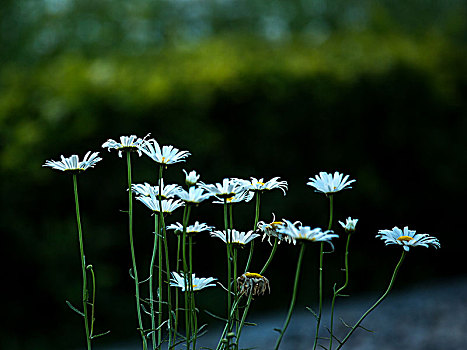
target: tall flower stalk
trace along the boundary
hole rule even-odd
[[[133,269],[133,275],[135,283],[135,291],[136,307],[138,323],[139,328],[138,329],[142,338],[143,350],[147,350],[147,341],[144,333],[144,329],[141,314],[139,283],[134,246],[133,237],[133,205],[132,182],[131,153],[131,152],[127,150],[126,152],[127,164],[128,193],[129,207],[128,213],[129,217],[129,234],[130,246]]]
[[[85,329],[87,348],[89,350],[91,350],[91,334],[89,329],[88,312],[87,303],[88,305],[88,295],[87,284],[86,267],[84,249],[82,230],[81,223],[79,207],[78,194],[77,179],[77,175],[73,174],[74,195],[75,201],[76,216],[79,242],[81,262],[82,274],[82,297],[84,325]],[[92,320],[94,318],[92,315]]]

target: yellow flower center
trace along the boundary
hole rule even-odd
[[[402,241],[409,242],[415,238],[408,236],[399,236],[401,237],[397,238],[398,241]]]
[[[226,198],[226,202],[228,203],[232,202],[233,198],[233,195],[232,197]]]
[[[164,157],[162,157],[162,163],[165,163],[166,162],[166,158]]]
[[[192,287],[193,288],[197,287],[197,285],[193,284]]]
[[[257,184],[263,186],[265,185],[265,183],[261,182],[258,181]]]
[[[247,272],[249,273],[245,273],[245,276],[249,278],[261,278],[261,279],[264,277],[257,273],[251,273]]]
[[[279,226],[282,226],[283,224],[283,222],[279,221],[274,221],[276,222],[272,222],[270,225],[275,229]]]

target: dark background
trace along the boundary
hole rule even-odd
[[[183,169],[196,169],[206,183],[219,182],[224,177],[280,177],[290,183],[286,198],[279,190],[264,194],[260,220],[271,221],[271,213],[315,227],[328,224],[328,204],[324,195],[315,193],[305,182],[320,171],[340,171],[357,180],[352,189],[335,195],[335,232],[343,233],[336,224],[349,216],[359,218],[358,231],[352,241],[350,294],[384,290],[401,250],[373,238],[378,230],[404,226],[439,237],[443,249],[412,249],[402,268],[396,287],[465,274],[465,265],[458,263],[467,242],[464,226],[467,162],[467,118],[466,1],[457,1],[219,1],[59,1],[8,1],[0,3],[0,160],[3,305],[2,349],[71,349],[83,347],[82,321],[64,304],[66,299],[79,306],[81,279],[71,176],[41,167],[46,160],[77,154],[81,157],[89,150],[100,151],[104,161],[78,177],[87,262],[92,263],[97,275],[97,330],[111,330],[112,334],[95,341],[99,345],[137,337],[132,281],[127,274],[130,264],[126,214],[126,170],[124,160],[100,148],[107,139],[132,134],[142,137],[149,133],[162,144],[170,144],[193,153],[187,162],[168,167],[167,182],[184,183]],[[252,309],[257,312],[288,306],[298,249],[282,244],[267,274],[273,293],[257,300]],[[195,240],[195,273],[225,279],[223,244],[205,234]],[[145,276],[150,258],[152,221],[148,210],[135,202],[135,243],[140,276]],[[307,248],[298,304],[316,305],[317,246]],[[341,278],[343,240],[336,242],[336,254],[326,255],[326,288]],[[157,167],[148,157],[134,158],[134,182],[155,182]],[[191,219],[222,227],[222,207],[205,203],[195,210]],[[199,294],[198,307],[222,314],[223,291],[213,288]],[[254,202],[235,207],[235,224],[240,231],[252,229]],[[253,270],[259,270],[269,254],[269,244],[257,242]],[[181,220],[181,211],[174,213],[167,221]],[[202,312],[202,320],[216,324]]]

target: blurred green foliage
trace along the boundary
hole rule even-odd
[[[400,284],[464,272],[456,262],[466,242],[458,217],[462,217],[467,167],[467,126],[466,95],[467,81],[465,1],[400,2],[395,1],[368,2],[278,1],[237,1],[234,12],[232,1],[123,2],[51,1],[2,2],[2,65],[0,69],[0,183],[2,195],[0,228],[3,235],[4,279],[9,282],[4,300],[8,324],[2,330],[0,347],[7,349],[68,349],[82,346],[81,320],[65,307],[65,299],[79,305],[80,276],[71,182],[68,176],[40,167],[48,159],[100,150],[104,140],[134,133],[141,137],[150,132],[155,139],[193,153],[187,163],[167,169],[168,181],[183,182],[182,169],[197,169],[205,182],[218,182],[224,177],[280,177],[290,183],[287,196],[274,192],[264,196],[261,220],[270,221],[271,213],[316,227],[327,224],[327,202],[304,183],[320,171],[341,171],[358,180],[353,189],[336,196],[336,221],[349,216],[360,218],[351,253],[352,278],[349,292],[381,289],[391,271],[397,249],[385,248],[373,238],[378,229],[406,226],[438,236],[443,248],[438,251],[412,250],[400,279]],[[97,328],[112,330],[112,335],[97,342],[110,342],[136,335],[125,215],[119,211],[126,209],[124,161],[102,149],[103,162],[79,177],[80,191],[87,259],[94,265],[98,280]],[[297,249],[282,246],[268,273],[274,294],[258,300],[254,308],[264,310],[287,301]],[[205,236],[197,238],[197,272],[202,276],[223,276],[221,244]],[[135,204],[137,256],[142,272],[148,269],[151,222],[147,210]],[[300,301],[312,304],[317,261],[314,250],[309,248]],[[156,169],[148,158],[135,159],[135,182],[154,181]],[[196,209],[197,219],[221,227],[221,209],[205,204]],[[222,292],[213,290],[200,295],[200,307],[221,313]],[[235,209],[239,230],[252,229],[253,203]],[[338,253],[329,260],[328,286],[341,275]],[[266,243],[259,243],[253,268],[260,268],[269,251]],[[180,221],[180,212],[169,219]]]

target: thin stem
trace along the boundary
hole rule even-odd
[[[159,234],[158,229],[158,216],[154,214],[154,227],[155,225],[154,240],[153,251],[150,265],[149,278],[149,296],[151,319],[152,339],[152,346],[153,350],[155,350],[157,342],[156,339],[156,335],[157,335],[155,331],[156,327],[155,315],[154,304],[154,294],[153,290],[154,280],[154,268],[157,251],[158,245],[158,238]]]
[[[77,181],[77,175],[73,174],[74,193],[76,214],[78,233],[80,253],[81,258],[82,278],[82,298],[84,318],[85,332],[86,336],[87,348],[89,350],[91,349],[91,342],[88,321],[87,303],[88,299],[87,282],[85,261],[84,248],[81,223],[80,216],[78,196]]]
[[[179,308],[179,293],[178,288],[175,288],[175,315],[174,336],[174,344],[176,341],[177,334],[178,328]],[[176,267],[175,271],[179,274],[180,268],[180,257],[181,237],[179,233],[177,236],[177,250],[176,263]]]
[[[265,272],[272,260],[274,256],[278,246],[278,239],[279,238],[275,237],[274,243],[269,257],[265,264],[260,272],[261,275]]]
[[[132,193],[131,162],[131,155],[130,151],[127,151],[127,171],[128,177],[129,211],[129,233],[131,254],[133,267],[133,271],[135,284],[135,293],[137,314],[138,320],[139,330],[142,338],[143,344],[143,349],[146,350],[147,348],[147,343],[146,338],[144,334],[144,330],[141,315],[140,304],[139,283],[137,270],[136,265],[136,260],[134,248],[133,237],[133,214],[132,205],[133,197]]]
[[[218,350],[222,348],[222,341],[224,338],[228,330],[228,323],[225,324],[227,325],[225,325],[222,333],[217,346],[216,345],[216,350]],[[240,302],[241,298],[239,298],[236,303],[235,302],[230,313],[230,317],[233,317],[234,311],[237,307],[239,302]],[[227,346],[226,348],[228,348]]]
[[[284,334],[287,328],[290,321],[291,317],[295,304],[298,284],[300,273],[301,265],[305,249],[305,245],[306,244],[302,243],[297,263],[295,278],[294,285],[291,302],[290,304],[288,313],[286,319],[282,328],[280,332],[280,335],[277,341],[275,346],[275,350],[279,349],[280,344],[282,340]]]
[[[228,213],[227,202],[224,198],[224,221],[226,236],[226,241],[227,263],[227,275],[228,273],[227,280],[227,306],[228,326],[229,331],[230,329],[231,321],[230,312],[232,304],[231,301],[231,251],[230,253],[231,247],[231,233],[228,227],[228,218],[227,211]]]
[[[257,224],[259,219],[260,209],[260,201],[261,193],[259,192],[255,192],[256,203],[255,206],[255,216],[253,228],[253,231],[257,229]],[[246,266],[245,267],[245,272],[248,272],[248,270],[251,264],[254,248],[254,241],[252,241],[250,246],[250,250]]]
[[[162,265],[163,257],[163,252],[161,248],[162,243],[161,230],[161,222],[159,214],[155,215],[159,217],[158,224],[157,233],[157,244],[159,248],[158,251],[158,287],[157,292],[158,290],[158,327],[157,334],[158,344],[162,344],[162,327],[159,326],[162,324],[163,312],[163,296],[162,283],[163,285],[162,279],[163,269]]]
[[[195,300],[194,296],[192,276],[193,270],[193,266],[192,239],[192,235],[189,235],[189,283],[187,291],[189,293],[190,303],[192,321],[193,345],[193,349],[196,349],[197,331],[197,318],[195,306]]]
[[[332,350],[333,330],[333,324],[334,312],[335,300],[338,295],[342,291],[347,287],[349,279],[348,259],[349,249],[349,245],[351,234],[351,232],[348,232],[344,259],[345,267],[345,282],[341,287],[336,290],[334,289],[333,297],[331,307],[330,329],[330,339],[329,350]]]
[[[324,246],[324,242],[320,242],[319,265],[319,309],[317,319],[315,338],[313,348],[315,350],[318,343],[319,329],[322,316],[322,311],[323,289],[323,262]],[[330,230],[332,226],[333,214],[333,196],[331,193],[329,196],[329,206],[330,214],[328,226],[328,230]]]
[[[91,306],[91,324],[90,336],[91,340],[93,336],[95,317],[95,301],[96,287],[94,270],[92,265],[89,265],[85,268],[91,272],[92,282],[92,303],[90,304]]]
[[[404,251],[403,249],[401,257],[398,262],[395,268],[390,282],[387,289],[384,293],[362,316],[352,328],[339,345],[335,350],[339,350],[345,343],[369,313],[375,309],[385,298],[388,294],[392,288],[399,269],[404,259],[406,254],[406,253],[405,249]]]
[[[186,244],[187,228],[190,212],[191,207],[186,205],[184,209],[183,220],[182,245],[183,272],[185,287],[184,300],[185,298],[185,317],[186,339],[186,349],[189,350],[190,348],[190,332],[191,326],[190,328],[191,323],[190,310],[188,299],[187,287],[189,282],[188,281],[188,266],[186,252]]]

